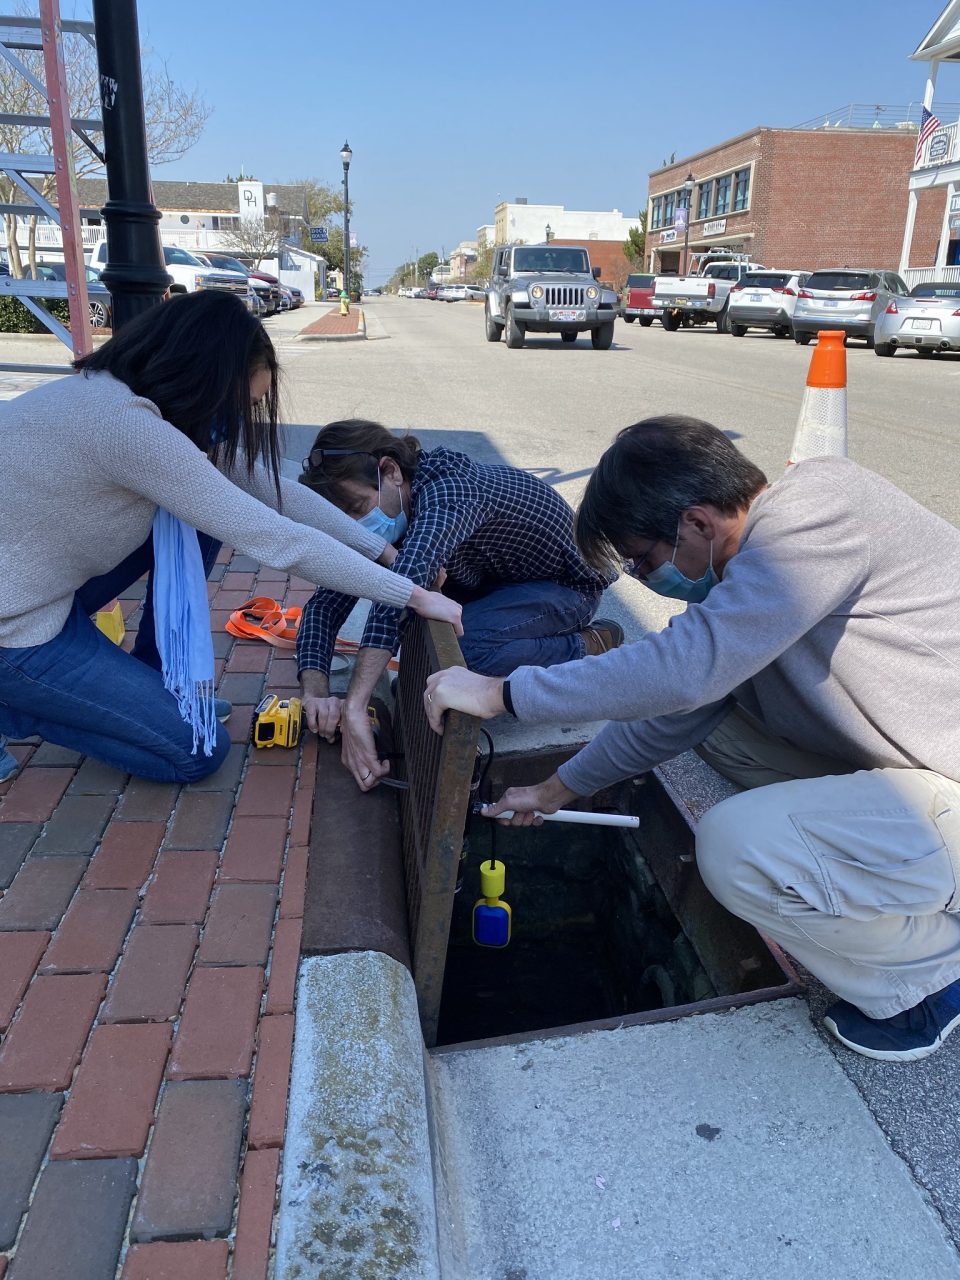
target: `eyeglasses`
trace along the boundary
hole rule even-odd
[[[643,567],[653,549],[661,539],[654,539],[642,554],[627,561],[624,566],[624,571],[630,576],[643,580],[647,575],[651,571],[649,567]]]
[[[326,459],[335,457],[340,458],[350,456],[365,456],[373,458],[378,461],[377,456],[368,451],[345,448],[330,448],[314,447],[306,459],[302,460],[302,468],[304,472],[323,469]]]

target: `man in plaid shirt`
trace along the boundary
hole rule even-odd
[[[573,511],[544,481],[510,466],[477,464],[465,454],[439,448],[424,452],[414,436],[397,437],[378,424],[360,419],[328,424],[318,435],[300,480],[397,548],[391,568],[422,586],[439,586],[463,605],[462,651],[468,668],[486,675],[507,675],[521,665],[548,666],[604,652],[622,642],[622,632],[616,623],[592,618],[609,579],[581,559],[572,538]],[[307,726],[331,741],[339,723],[345,764],[365,791],[387,773],[390,765],[378,760],[366,709],[377,682],[400,645],[398,610],[376,605],[370,610],[346,701],[330,696],[328,676],[337,635],[357,601],[351,596],[320,588],[304,608],[296,649]]]

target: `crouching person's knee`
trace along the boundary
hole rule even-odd
[[[745,898],[756,888],[756,870],[751,852],[749,808],[750,793],[727,798],[709,810],[699,821],[696,833],[696,855],[698,868],[705,885],[713,896],[730,910],[739,915],[744,915]]]
[[[231,746],[231,742],[228,732],[218,723],[216,739],[210,757],[205,754],[200,746],[195,753],[179,755],[173,759],[174,781],[187,784],[197,782],[215,773],[224,762]]]

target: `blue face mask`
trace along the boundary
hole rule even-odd
[[[677,549],[676,543],[672,560],[660,565],[643,579],[645,585],[662,596],[697,604],[703,601],[713,586],[717,585],[719,580],[712,566],[712,554],[713,542],[711,541],[709,566],[701,578],[692,580],[685,576],[674,563]]]
[[[380,481],[378,475],[378,505],[357,521],[360,525],[391,544],[396,544],[402,539],[408,529],[408,518],[403,508],[403,498],[402,489],[398,486],[400,493],[401,509],[398,515],[394,517],[389,516],[379,507],[380,495]]]

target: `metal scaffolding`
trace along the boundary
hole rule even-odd
[[[44,215],[61,228],[66,281],[51,281],[0,275],[0,296],[17,297],[71,352],[74,360],[92,350],[85,268],[73,151],[74,134],[103,162],[104,157],[88,134],[102,131],[101,120],[71,119],[63,46],[63,33],[76,34],[94,45],[94,23],[60,18],[59,0],[39,0],[40,17],[0,16],[0,55],[47,103],[48,115],[0,113],[0,123],[51,130],[52,154],[0,153],[0,169],[26,197],[28,203],[0,202],[0,212],[21,216]],[[70,322],[69,330],[40,303],[42,299],[65,298],[68,302]],[[44,82],[39,79],[21,59],[23,51],[43,52]],[[45,196],[34,179],[53,174],[57,193],[56,206]],[[34,371],[38,366],[0,363],[0,369],[19,372]]]

